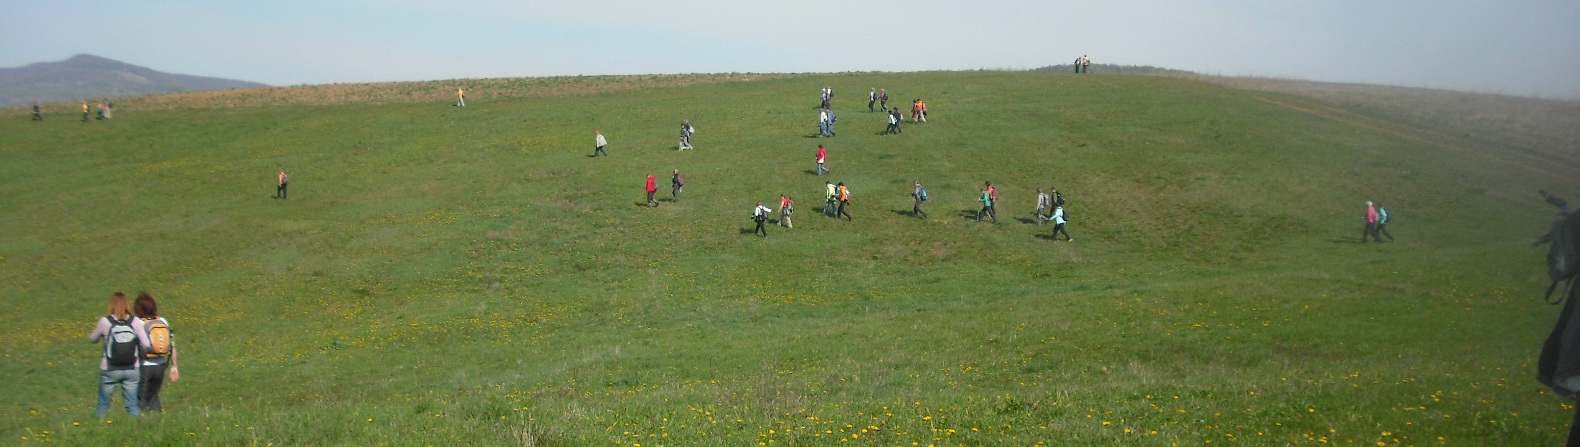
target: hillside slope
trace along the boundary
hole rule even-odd
[[[155,109],[101,122],[0,120],[0,229],[0,305],[27,310],[0,339],[8,349],[0,436],[79,445],[113,437],[128,444],[815,445],[844,442],[890,445],[1360,444],[1551,445],[1563,437],[1569,414],[1531,379],[1535,351],[1557,311],[1535,296],[1547,286],[1540,251],[1529,246],[1552,215],[1535,188],[1580,199],[1573,173],[1497,153],[1436,129],[1317,112],[1334,106],[1299,97],[1159,77],[972,72],[816,75],[628,89],[593,87],[580,94],[507,96],[474,90],[465,109],[447,102]],[[81,340],[116,289],[157,295],[181,342],[183,379],[167,388],[163,415],[99,423],[91,412],[96,347]],[[864,90],[885,87],[902,109],[912,97],[928,101],[930,120],[885,137],[883,115],[866,111]],[[1055,241],[1031,218],[1035,189],[1052,186],[1069,198],[1074,242]],[[795,227],[753,237],[749,211],[785,193],[798,200]],[[1361,244],[1359,217],[1367,200],[1384,200],[1395,215],[1393,244]],[[853,221],[819,215],[826,180],[851,185]],[[834,86],[839,136],[814,139],[817,90]],[[1000,187],[999,224],[976,222],[978,189],[987,180]],[[675,152],[676,129],[683,118],[697,125],[696,151]],[[929,188],[928,219],[910,216],[913,179]],[[270,199],[279,168],[293,175],[289,200]],[[659,178],[661,207],[643,206],[642,180]],[[676,168],[688,179],[679,201],[669,200],[665,181]],[[816,176],[811,156],[826,144],[832,175]],[[591,158],[594,129],[609,136],[609,157]]]
[[[176,92],[262,87],[267,85],[254,82],[168,73],[91,55],[77,55],[63,61],[40,63],[11,68],[0,68],[0,106],[13,106],[36,102],[49,103],[158,94]]]

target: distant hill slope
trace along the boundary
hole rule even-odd
[[[93,98],[135,96],[185,91],[195,91],[237,88],[267,87],[260,83],[227,79],[166,73],[92,55],[76,55],[64,61],[33,64],[21,67],[0,69],[0,106],[27,104],[35,101],[48,103]]]

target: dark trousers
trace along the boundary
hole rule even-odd
[[[1391,242],[1395,239],[1386,229],[1386,224],[1379,222],[1376,226],[1377,231],[1374,235],[1374,237],[1379,235],[1386,235]],[[1381,237],[1377,237],[1377,240],[1381,241]]]
[[[766,217],[757,217],[754,218],[756,225],[753,235],[760,233],[764,238],[767,235],[765,225],[766,221]]]
[[[649,207],[657,207],[658,203],[654,197],[656,191],[647,191],[647,202]]]
[[[282,199],[287,198],[288,188],[288,182],[286,183],[282,183],[277,186],[277,193],[276,197]]]
[[[837,211],[835,217],[843,216],[847,218],[847,220],[853,220],[852,216],[846,211],[846,206],[848,203],[848,201],[840,201],[838,205]]]
[[[39,112],[34,112],[32,115],[32,120],[37,121],[39,121],[43,119],[43,118]]]
[[[976,217],[976,221],[980,222],[986,217],[991,216],[990,207],[985,205],[979,211]]]
[[[162,403],[159,395],[165,378],[168,365],[145,365],[140,368],[141,380],[139,391],[139,406],[141,413],[162,412]]]
[[[595,153],[592,155],[595,157],[601,154],[605,156],[608,156],[607,152],[604,150],[604,146],[596,146],[595,149]]]
[[[927,213],[921,209],[923,202],[920,198],[915,198],[914,200],[913,215],[919,216],[924,218],[928,217]]]
[[[1373,239],[1378,243],[1382,243],[1381,237],[1378,233],[1378,225],[1374,222],[1367,222],[1363,230],[1362,244],[1363,243],[1367,242],[1369,237]]]
[[[84,112],[83,115],[82,122],[88,122],[89,120],[90,113],[88,112]]]
[[[1068,233],[1065,228],[1065,224],[1055,224],[1052,234],[1053,240],[1057,240],[1058,235],[1062,233],[1066,238],[1066,240],[1073,240]]]
[[[874,109],[874,105],[876,101],[875,99],[869,99],[869,105],[868,103],[869,111],[870,112],[876,111]]]
[[[682,189],[682,185],[672,185],[672,202],[678,203],[678,196]]]

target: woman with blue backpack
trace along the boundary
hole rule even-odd
[[[141,379],[139,365],[142,354],[149,346],[142,320],[133,318],[129,301],[124,293],[116,292],[110,297],[107,315],[99,319],[94,330],[88,336],[88,341],[96,343],[103,342],[104,349],[101,358],[98,399],[96,409],[97,415],[102,418],[107,414],[116,386],[121,388],[126,409],[131,416],[140,416],[139,397]]]

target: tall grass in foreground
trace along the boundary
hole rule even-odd
[[[1575,179],[1469,146],[1401,136],[1445,131],[1308,113],[1330,105],[1269,93],[1247,93],[1180,79],[1011,73],[833,74],[829,75],[472,102],[304,105],[121,113],[106,123],[0,121],[0,229],[0,302],[22,311],[0,338],[8,348],[0,439],[10,443],[170,445],[1056,445],[1179,444],[1552,445],[1564,436],[1568,409],[1531,379],[1536,349],[1557,311],[1535,296],[1546,286],[1540,251],[1529,247],[1551,213],[1533,192],[1539,186],[1580,199]],[[147,289],[159,297],[182,346],[184,378],[166,389],[167,413],[133,420],[118,412],[101,422],[91,412],[96,347],[81,341],[111,291]],[[856,102],[868,87],[886,87],[897,102],[924,97],[933,116],[898,136],[880,136],[884,120]],[[1034,187],[1056,186],[1069,197],[1075,243],[1053,242],[1031,220]],[[796,228],[750,237],[749,207],[783,193],[799,199]],[[1383,200],[1394,213],[1393,244],[1358,244],[1364,200]],[[642,178],[676,169],[689,180],[680,202],[642,207]],[[852,185],[854,222],[817,215],[824,180]],[[816,90],[835,86],[839,137],[814,139]],[[974,223],[976,188],[989,179],[1003,190],[999,225]],[[928,186],[930,220],[909,217],[911,180]],[[696,151],[673,151],[679,120],[697,123]],[[291,200],[271,200],[273,172],[283,167],[293,175]],[[829,145],[831,176],[812,176],[812,153],[818,143]],[[610,157],[588,158],[595,128],[610,136]]]

